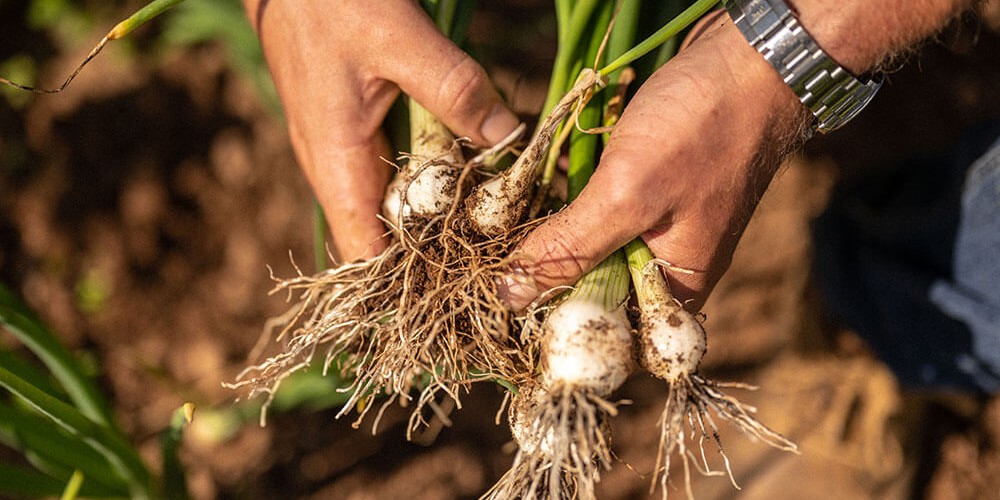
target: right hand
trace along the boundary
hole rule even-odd
[[[518,124],[518,119],[505,105],[480,65],[440,33],[415,0],[244,0],[248,14],[259,35],[285,111],[291,139],[297,158],[326,214],[339,256],[344,261],[375,256],[385,248],[385,226],[377,219],[391,168],[379,158],[393,158],[380,124],[401,90],[441,119],[457,136],[469,137],[477,145],[492,145],[507,136]]]
[[[728,267],[736,245],[756,205],[778,167],[781,155],[800,139],[809,116],[791,90],[765,60],[746,41],[725,13],[712,16],[684,49],[649,78],[630,101],[610,137],[594,175],[576,199],[529,234],[517,247],[518,270],[501,284],[500,292],[512,309],[521,310],[546,290],[575,283],[586,272],[633,238],[641,237],[655,256],[694,273],[667,270],[672,294],[696,312]]]

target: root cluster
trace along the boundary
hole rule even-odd
[[[752,440],[760,441],[782,451],[797,452],[797,446],[786,438],[758,421],[754,415],[756,409],[722,392],[726,388],[751,389],[755,387],[737,383],[722,383],[709,380],[697,374],[691,374],[669,383],[667,398],[659,422],[661,432],[655,469],[657,473],[650,487],[651,495],[656,487],[658,478],[664,500],[668,497],[668,482],[672,455],[676,454],[682,461],[684,473],[684,484],[688,499],[695,498],[691,489],[691,478],[692,468],[705,475],[722,475],[710,466],[705,449],[706,441],[714,442],[723,461],[725,472],[735,488],[739,489],[732,472],[730,461],[723,448],[715,418],[727,421]],[[697,440],[697,455],[687,446]]]
[[[595,483],[599,481],[601,469],[608,469],[611,465],[610,430],[609,419],[617,414],[616,405],[589,391],[565,385],[558,385],[550,390],[538,386],[525,388],[516,396],[511,404],[509,415],[512,431],[519,448],[511,468],[482,498],[490,500],[515,499],[531,500],[574,498],[586,500],[595,498]]]
[[[416,403],[410,420],[409,433],[427,423],[423,410],[428,406],[434,409],[437,396],[443,392],[460,406],[460,392],[476,381],[498,379],[513,381],[522,379],[530,364],[511,332],[511,316],[497,294],[495,282],[509,268],[511,251],[532,225],[520,226],[501,236],[486,239],[468,228],[463,207],[457,200],[447,213],[430,217],[408,217],[392,229],[394,240],[383,254],[370,260],[348,263],[310,276],[300,272],[293,278],[279,281],[273,292],[286,292],[294,303],[286,315],[271,321],[272,334],[285,344],[281,353],[241,372],[232,388],[249,390],[250,396],[266,394],[269,400],[285,378],[302,368],[321,362],[324,373],[334,368],[352,384],[342,390],[351,394],[337,417],[358,409],[357,426],[374,406],[383,410],[395,401]],[[464,166],[462,178],[475,174],[470,166]]]

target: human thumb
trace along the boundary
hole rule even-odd
[[[458,136],[468,137],[477,144],[486,146],[496,144],[512,132],[519,124],[518,118],[505,104],[482,67],[473,59],[437,30],[428,17],[414,15],[414,22],[408,27],[410,39],[405,43],[398,44],[391,61],[405,61],[406,64],[390,64],[382,69],[383,76],[396,83],[407,94],[436,116]]]

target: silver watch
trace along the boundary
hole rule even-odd
[[[726,9],[737,27],[749,42],[778,72],[783,79],[816,118],[815,127],[819,132],[825,133],[841,127],[857,115],[872,99],[882,83],[881,79],[870,79],[866,82],[862,82],[825,53],[801,25],[787,4],[781,0],[727,0]]]

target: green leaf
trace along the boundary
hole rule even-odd
[[[95,423],[77,409],[35,387],[6,369],[0,366],[0,384],[22,399],[34,408],[99,452],[105,457],[115,470],[129,485],[130,495],[134,498],[149,498],[149,475],[134,449],[120,435],[109,428]]]
[[[63,494],[71,475],[67,475],[65,479],[57,479],[32,469],[0,463],[0,493],[6,498],[11,496],[36,498],[41,497],[57,497]],[[112,492],[95,485],[84,483],[79,492],[81,496],[92,498],[103,498],[122,497],[121,493]]]
[[[13,449],[21,451],[33,465],[42,471],[56,477],[67,477],[77,467],[88,477],[88,484],[99,484],[106,490],[121,496],[127,495],[128,488],[104,456],[77,438],[31,409],[23,408],[4,401],[0,401],[0,442]]]
[[[9,351],[0,351],[0,365],[6,368],[20,377],[44,391],[67,402],[70,402],[64,391],[58,387],[50,375],[42,371],[37,365],[27,361],[28,355],[19,355]]]
[[[84,482],[85,477],[81,471],[77,469],[72,474],[59,500],[75,500],[79,494]]]
[[[72,401],[89,420],[106,426],[110,429],[115,429],[109,406],[92,380],[87,377],[77,365],[71,355],[59,342],[53,333],[47,329],[31,310],[11,293],[7,288],[0,284],[0,325],[9,331],[42,361],[65,390]]]
[[[56,479],[31,469],[0,463],[0,492],[10,495],[35,497],[52,496],[57,496],[61,494],[64,488],[64,483]]]

